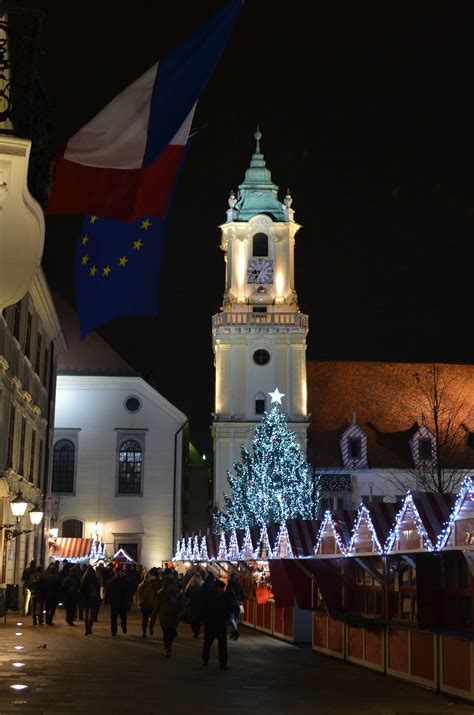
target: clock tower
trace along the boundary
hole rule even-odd
[[[237,195],[231,190],[226,222],[221,225],[221,245],[225,262],[225,289],[222,309],[213,318],[213,347],[215,359],[215,408],[212,427],[214,447],[214,500],[217,507],[223,504],[223,492],[228,489],[227,470],[233,470],[233,461],[240,458],[240,445],[251,441],[256,424],[270,406],[270,394],[277,386],[284,395],[281,408],[287,413],[289,425],[302,445],[306,447],[307,426],[306,337],[308,330],[308,317],[299,311],[294,280],[294,256],[295,236],[301,226],[295,222],[291,196],[288,190],[282,204],[278,198],[278,187],[273,183],[260,148],[261,134],[257,127],[255,134],[256,148]]]

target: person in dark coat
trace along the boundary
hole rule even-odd
[[[199,573],[195,573],[188,582],[185,590],[186,608],[188,619],[195,639],[198,638],[201,625],[201,589],[203,585],[203,580]]]
[[[75,626],[74,620],[77,607],[79,586],[82,574],[80,568],[74,566],[68,570],[68,572],[62,582],[62,590],[66,611],[66,622],[71,626]]]
[[[43,570],[41,566],[37,566],[34,571],[30,576],[28,580],[28,585],[31,595],[31,612],[33,624],[34,626],[38,625],[43,625],[44,619],[43,615],[45,592]]]
[[[130,594],[129,585],[122,572],[119,568],[113,577],[108,583],[105,590],[104,599],[110,603],[111,613],[111,632],[114,637],[117,633],[117,622],[119,616],[123,633],[127,634],[127,610]]]
[[[231,611],[231,602],[224,582],[216,579],[213,589],[207,594],[203,604],[202,615],[205,628],[202,656],[203,666],[207,666],[210,658],[210,650],[213,642],[216,638],[218,642],[218,649],[219,667],[223,670],[228,670],[227,659],[227,623],[230,617]]]
[[[47,568],[44,575],[44,588],[46,617],[46,624],[51,626],[54,625],[53,620],[56,608],[59,600],[60,590],[60,584],[59,569],[57,563],[52,563]]]
[[[241,609],[241,605],[243,604],[244,596],[243,590],[235,573],[232,573],[225,591],[228,593],[231,605],[231,613],[229,621],[231,626],[231,630],[230,639],[237,640],[240,636],[238,629],[238,625]]]
[[[184,608],[184,600],[180,589],[177,587],[175,577],[171,574],[167,574],[164,579],[163,586],[157,594],[155,607],[151,619],[152,627],[158,617],[163,633],[163,639],[166,659],[172,656],[172,645],[174,638],[177,634],[177,627]]]
[[[84,609],[85,636],[92,634],[92,629],[93,623],[97,620],[97,616],[100,605],[100,584],[93,567],[89,566],[82,577],[79,588],[82,597]]]

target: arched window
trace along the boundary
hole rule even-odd
[[[262,415],[265,413],[266,405],[266,399],[264,393],[261,393],[261,392],[256,394],[255,401],[255,414],[258,415]]]
[[[268,236],[262,233],[258,233],[253,236],[253,257],[259,257],[268,256]]]
[[[130,439],[123,442],[120,447],[119,454],[118,486],[117,491],[118,494],[141,494],[142,460],[142,447],[138,441]]]
[[[75,519],[69,519],[62,522],[61,529],[61,536],[63,537],[82,538],[83,534],[83,524],[81,520]]]
[[[53,454],[52,483],[52,493],[74,494],[75,453],[75,447],[72,441],[66,439],[62,439],[55,443]]]

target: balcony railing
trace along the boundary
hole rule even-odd
[[[213,327],[247,325],[287,326],[292,326],[307,329],[309,320],[307,315],[298,312],[286,313],[279,312],[271,313],[235,312],[221,312],[213,317]]]

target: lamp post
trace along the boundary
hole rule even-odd
[[[23,497],[19,491],[15,498],[10,503],[11,510],[13,515],[16,519],[17,527],[20,523],[21,519],[25,513],[27,506],[27,502]],[[17,528],[14,532],[15,542],[14,574],[13,579],[14,584],[17,583],[19,556],[19,541],[18,537],[21,531]]]

